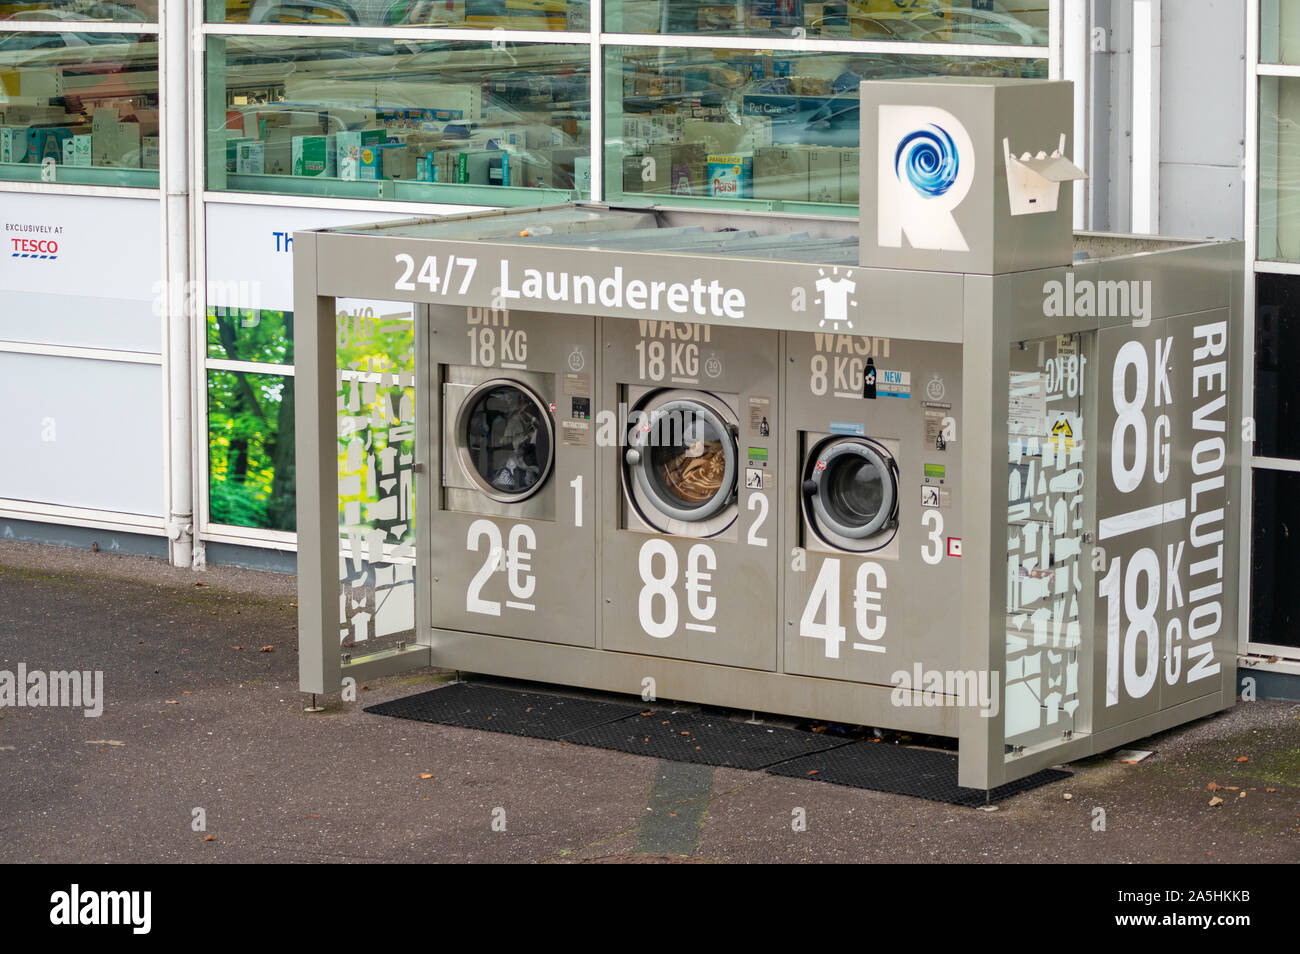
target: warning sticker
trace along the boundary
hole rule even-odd
[[[1079,431],[1079,421],[1077,416],[1062,412],[1056,416],[1054,421],[1050,424],[1048,438],[1055,450],[1071,450],[1081,443],[1081,435]]]
[[[1058,357],[1066,357],[1077,356],[1078,352],[1078,340],[1072,335],[1058,335],[1056,341],[1056,352]]]
[[[562,442],[564,446],[588,446],[590,442],[590,423],[586,421],[561,420]]]
[[[751,435],[761,437],[771,436],[771,399],[764,397],[750,397],[748,401],[749,415],[749,428]]]
[[[747,489],[755,489],[760,490],[764,488],[764,474],[761,468],[746,468],[745,477],[745,485]]]

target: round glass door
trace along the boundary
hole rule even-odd
[[[523,500],[541,488],[552,467],[554,442],[551,418],[541,400],[521,384],[504,380],[493,380],[478,386],[465,399],[459,418],[460,455],[467,474],[489,497],[506,503]]]
[[[641,489],[652,506],[666,516],[685,521],[705,520],[724,508],[734,495],[736,482],[736,449],[732,432],[719,414],[701,402],[686,400],[671,400],[657,407],[641,420],[633,432],[627,459]]]
[[[894,514],[896,491],[892,465],[885,451],[865,440],[847,439],[830,442],[819,450],[809,476],[812,487],[810,498],[819,523],[832,532],[853,539],[863,539],[881,531]]]

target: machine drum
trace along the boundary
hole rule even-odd
[[[806,504],[811,504],[810,524],[826,542],[842,547],[836,537],[853,541],[852,549],[874,549],[883,542],[870,539],[896,527],[898,502],[897,483],[897,464],[882,446],[866,438],[834,438],[817,445],[807,459],[803,487]]]
[[[653,409],[631,429],[625,459],[650,507],[668,517],[691,522],[707,519],[727,506],[734,497],[737,476],[735,440],[732,431],[719,415],[701,403],[689,400],[672,400]]]
[[[518,383],[501,380],[484,382],[468,395],[461,409],[458,429],[461,440],[461,458],[467,474],[491,498],[505,502],[521,501],[539,490],[551,470],[553,457],[553,427],[549,415],[538,397]]]

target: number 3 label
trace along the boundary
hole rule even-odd
[[[921,557],[927,565],[936,565],[941,562],[945,554],[945,547],[943,537],[944,523],[942,514],[939,510],[930,509],[923,512],[922,520],[923,527],[929,528],[927,544],[921,547]]]

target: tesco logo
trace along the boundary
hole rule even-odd
[[[38,240],[18,238],[11,238],[12,246],[11,257],[46,259],[58,258],[59,244],[56,240]]]

